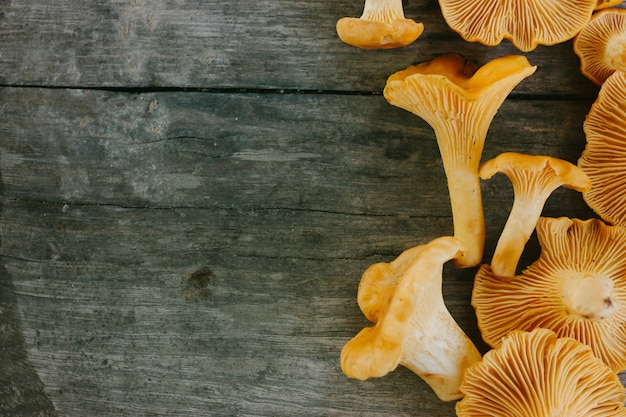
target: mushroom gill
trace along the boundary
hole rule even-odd
[[[592,185],[591,189],[583,193],[583,198],[592,209],[605,221],[612,224],[626,226],[626,168],[626,74],[618,71],[612,74],[603,84],[582,126],[586,136],[586,145],[578,161],[578,165],[587,175],[591,181]]]
[[[572,0],[564,1],[542,0],[471,0],[439,0],[440,7],[447,24],[469,42],[479,42],[486,45],[493,46],[497,45],[504,39],[508,39],[519,49],[524,52],[532,51],[539,45],[552,45],[564,42],[574,37],[589,20],[596,5],[596,0]]]
[[[467,369],[461,389],[465,396],[456,405],[457,417],[509,417],[513,416],[538,417],[566,416],[571,417],[626,417],[626,410],[623,405],[626,395],[618,376],[592,354],[589,347],[570,337],[559,337],[552,331],[545,329],[537,329],[530,332],[515,331],[504,339],[499,347],[486,353],[482,361]]]
[[[595,13],[574,40],[573,47],[574,51],[580,60],[580,72],[597,85],[601,85],[608,77],[616,71],[626,71],[626,9],[619,9],[609,8]]]

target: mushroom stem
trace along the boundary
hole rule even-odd
[[[542,212],[547,196],[542,196],[519,194],[515,194],[514,201],[508,219],[503,229],[495,249],[491,264],[492,272],[502,280],[508,282],[512,281],[516,273],[519,260]]]
[[[606,55],[610,62],[612,69],[619,71],[626,71],[626,33],[623,33],[608,41],[606,47]]]
[[[471,365],[481,360],[481,355],[466,334],[458,330],[458,325],[446,310],[441,309],[441,313],[433,315],[428,325],[421,324],[420,332],[412,332],[404,343],[407,346],[421,346],[419,350],[412,350],[406,349],[400,364],[412,371],[425,381],[443,401],[449,401],[457,399],[462,396],[459,390],[465,370]],[[417,317],[415,321],[423,321],[423,317]]]
[[[581,274],[567,279],[564,283],[562,290],[563,301],[570,313],[576,314],[586,319],[596,319],[601,320],[610,316],[616,309],[616,305],[613,295],[613,280],[605,276],[588,274]]]
[[[361,19],[375,21],[389,21],[397,19],[402,19],[405,17],[403,9],[402,0],[365,0],[364,7]]]
[[[485,237],[485,227],[480,183],[480,179],[475,168],[467,165],[461,167],[457,166],[453,169],[448,169],[444,160],[444,168],[448,182],[448,188],[453,220],[454,236],[466,244],[466,252],[453,260],[455,266],[462,268],[478,265],[482,259]]]

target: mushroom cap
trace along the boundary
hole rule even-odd
[[[592,209],[605,221],[612,224],[626,226],[626,175],[626,124],[626,74],[621,72],[615,72],[604,83],[584,122],[583,127],[586,137],[586,145],[578,161],[578,165],[590,178],[592,185],[591,189],[583,193],[583,198]]]
[[[531,66],[526,57],[519,55],[509,55],[494,59],[479,68],[459,54],[452,53],[437,56],[430,61],[408,67],[389,76],[383,92],[385,99],[391,104],[413,113],[425,120],[438,133],[443,133],[446,138],[458,136],[452,133],[454,128],[458,130],[469,125],[480,125],[485,133],[495,114],[510,91],[522,80],[535,72],[537,66]]]
[[[481,178],[488,179],[498,172],[504,173],[511,181],[516,192],[520,192],[527,195],[551,193],[556,188],[563,186],[579,191],[588,191],[591,187],[591,182],[585,173],[578,167],[567,161],[548,156],[536,155],[530,155],[512,152],[505,152],[482,164],[479,171]]]
[[[395,259],[391,262],[380,262],[372,265],[366,269],[361,278],[358,289],[357,300],[359,307],[367,319],[375,323],[378,321],[381,313],[389,303],[395,291],[397,285],[403,275],[428,247],[427,245],[419,245],[404,251]]]
[[[366,0],[362,16],[358,18],[354,17],[345,17],[338,20],[336,24],[336,30],[339,37],[346,44],[365,49],[386,49],[406,46],[412,43],[423,33],[424,25],[413,20],[405,18],[401,0]]]
[[[539,327],[553,330],[557,335],[572,337],[590,346],[595,355],[616,372],[626,370],[626,256],[626,228],[607,225],[599,219],[542,218],[537,223],[537,236],[542,249],[540,257],[510,283],[503,282],[492,273],[488,265],[481,266],[475,277],[472,300],[481,334],[486,343],[493,347],[499,346],[503,337],[515,330],[529,331]]]
[[[574,339],[566,337],[559,338],[554,332],[546,329],[537,329],[531,332],[515,331],[505,338],[499,348],[487,352],[482,360],[467,369],[461,389],[465,396],[456,405],[457,417],[509,417],[514,416],[537,417],[557,416],[580,417],[611,417],[626,416],[626,410],[623,405],[626,395],[618,376],[595,357],[587,346]]]
[[[596,7],[595,5],[595,10],[599,10],[615,6],[621,3],[622,3],[623,0],[597,0]]]
[[[575,0],[563,1],[535,0],[531,1],[525,0],[510,1],[502,0],[439,0],[443,16],[449,26],[466,40],[472,42],[479,42],[485,45],[493,46],[497,45],[504,39],[508,39],[520,50],[526,52],[533,50],[540,44],[545,45],[552,45],[561,43],[574,37],[589,20],[596,4],[596,0]]]
[[[581,73],[597,85],[601,85],[614,71],[626,71],[626,9],[611,9],[602,10],[594,14],[590,20],[575,38],[573,44],[574,51],[580,60],[580,67]]]

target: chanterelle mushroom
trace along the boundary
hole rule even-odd
[[[403,47],[412,43],[422,34],[424,27],[422,23],[418,23],[411,19],[405,18],[402,0],[365,0],[364,10],[360,18],[352,17],[345,17],[338,20],[336,24],[336,28],[339,38],[344,42],[350,45],[366,49],[377,49]]]
[[[466,396],[456,404],[457,417],[554,417],[558,416],[577,417],[626,417],[626,410],[623,405],[626,395],[618,376],[592,354],[589,347],[572,338],[558,338],[554,332],[546,329],[538,329],[531,332],[516,331],[506,337],[499,348],[487,352],[482,361],[474,365],[467,370],[461,389]]]
[[[488,265],[483,265],[476,274],[472,296],[472,300],[483,339],[492,347],[498,347],[503,337],[515,330],[551,329],[560,336],[572,337],[591,347],[595,355],[617,373],[626,369],[626,228],[619,226],[609,226],[598,219],[581,220],[577,219],[541,217],[537,224],[537,235],[542,249],[539,258],[510,283],[504,282],[493,274]]]
[[[384,89],[384,96],[389,103],[418,115],[432,127],[436,136],[447,179],[454,226],[454,236],[463,241],[467,247],[467,253],[454,261],[458,267],[471,267],[481,263],[484,246],[485,230],[481,192],[478,170],[488,129],[500,106],[512,89],[521,81],[535,72],[537,66],[531,66],[525,56],[511,55],[495,59],[478,69],[458,54],[447,54],[436,57],[432,61],[409,67],[390,76]]]
[[[539,44],[546,45],[552,45],[564,42],[574,37],[589,20],[596,5],[596,0],[571,0],[565,1],[543,0],[439,0],[442,13],[449,26],[466,40],[492,46],[498,45],[504,39],[508,39],[519,49],[524,52],[528,52],[536,48]]]
[[[586,145],[578,161],[578,166],[587,174],[591,181],[593,187],[583,194],[583,198],[592,209],[608,223],[626,226],[626,168],[626,111],[626,74],[618,71],[609,77],[603,84],[582,126],[586,136]]]
[[[461,241],[453,237],[438,238],[423,246],[406,251],[390,264],[382,263],[372,265],[363,275],[363,285],[360,285],[359,292],[366,292],[368,301],[360,305],[367,317],[376,320],[375,326],[363,329],[343,347],[341,354],[341,366],[344,373],[350,377],[363,380],[372,377],[381,377],[392,371],[399,365],[403,365],[421,377],[443,401],[448,401],[460,398],[459,386],[465,369],[473,363],[481,359],[481,355],[471,341],[458,325],[445,306],[442,293],[442,272],[444,263],[462,253],[465,248]]]
[[[514,194],[514,202],[509,216],[497,244],[491,263],[492,272],[504,280],[510,281],[514,278],[519,260],[540,216],[546,201],[552,192],[560,186],[564,186],[579,191],[587,191],[591,187],[591,183],[586,174],[575,165],[563,160],[547,156],[528,155],[511,152],[506,152],[482,164],[479,169],[479,176],[484,179],[488,179],[499,172],[504,173],[510,180],[513,186]]]
[[[612,8],[602,10],[593,15],[591,19],[574,39],[573,47],[580,60],[580,69],[583,74],[597,85],[601,85],[615,71],[626,71],[626,9],[617,9]]]

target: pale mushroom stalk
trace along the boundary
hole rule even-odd
[[[492,120],[505,98],[518,83],[535,72],[536,67],[530,65],[524,56],[514,55],[497,58],[478,69],[458,54],[448,54],[437,57],[429,62],[409,67],[390,76],[383,93],[389,103],[409,111],[424,119],[433,129],[437,140],[447,178],[454,228],[454,235],[465,243],[467,250],[465,254],[455,260],[456,267],[472,267],[481,263],[484,246],[485,230],[481,191],[478,170],[486,136]]]
[[[366,297],[360,296],[360,306],[368,318],[377,320],[375,326],[365,328],[343,347],[341,354],[341,366],[344,373],[350,377],[364,380],[371,377],[381,377],[392,371],[399,365],[406,367],[422,378],[433,390],[441,400],[450,401],[462,397],[459,389],[465,369],[482,358],[480,353],[447,310],[442,296],[442,276],[444,263],[462,253],[464,249],[462,242],[453,237],[440,237],[425,245],[407,250],[391,263],[380,263],[372,265],[364,274],[359,289],[359,293],[367,293]]]
[[[614,283],[610,278],[605,275],[599,274],[581,273],[572,276],[561,288],[563,302],[569,312],[585,319],[591,319],[602,320],[611,316],[616,310],[617,306],[616,297],[614,293]]]
[[[513,186],[514,194],[514,201],[508,218],[497,244],[491,263],[492,272],[497,276],[506,281],[512,280],[515,276],[518,264],[526,244],[535,228],[536,224],[542,213],[545,203],[553,191],[562,186],[574,189],[581,192],[589,190],[591,186],[591,182],[585,173],[575,165],[563,160],[546,156],[527,155],[511,152],[506,152],[482,164],[479,170],[480,177],[487,180],[499,172],[504,173],[510,180]]]
[[[423,33],[424,25],[413,20],[405,18],[402,0],[365,0],[363,12],[360,18],[352,17],[345,17],[338,20],[336,24],[337,34],[342,41],[350,45],[366,49],[377,49],[403,47],[415,41]]]

